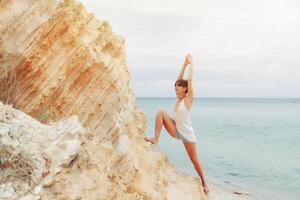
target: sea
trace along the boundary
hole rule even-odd
[[[214,183],[228,188],[237,187],[248,192],[259,199],[266,200],[300,200],[300,98],[277,99],[249,98],[194,98],[191,113],[191,119],[193,128],[197,138],[197,150],[198,158],[208,183]],[[182,142],[171,137],[163,127],[162,129],[157,148],[168,157],[169,161],[179,170],[193,176],[198,176],[186,152]],[[171,116],[171,106],[175,101],[175,97],[161,98],[136,97],[138,108],[143,111],[147,119],[145,136],[154,136],[154,129],[156,112],[160,109],[164,109]]]

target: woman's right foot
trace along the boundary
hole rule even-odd
[[[154,138],[156,137],[152,138],[148,137],[144,137],[144,140],[152,143],[152,144],[156,144],[159,142]]]

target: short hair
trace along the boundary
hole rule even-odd
[[[184,79],[180,79],[176,80],[176,81],[174,85],[174,86],[178,85],[179,86],[186,87],[187,89],[185,93],[188,93],[188,81]]]

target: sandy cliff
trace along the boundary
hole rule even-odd
[[[130,75],[126,63],[125,40],[113,32],[108,22],[96,19],[94,15],[87,13],[79,2],[72,0],[37,1],[33,0],[5,0],[0,2],[0,102],[0,169],[0,199],[152,199],[156,200],[165,199],[205,199],[198,178],[188,176],[176,170],[164,155],[156,151],[154,147],[143,140],[146,122],[143,112],[136,107],[135,97],[129,86]]]

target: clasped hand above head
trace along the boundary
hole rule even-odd
[[[192,62],[192,55],[190,53],[186,55],[185,58],[185,65],[191,64]]]

